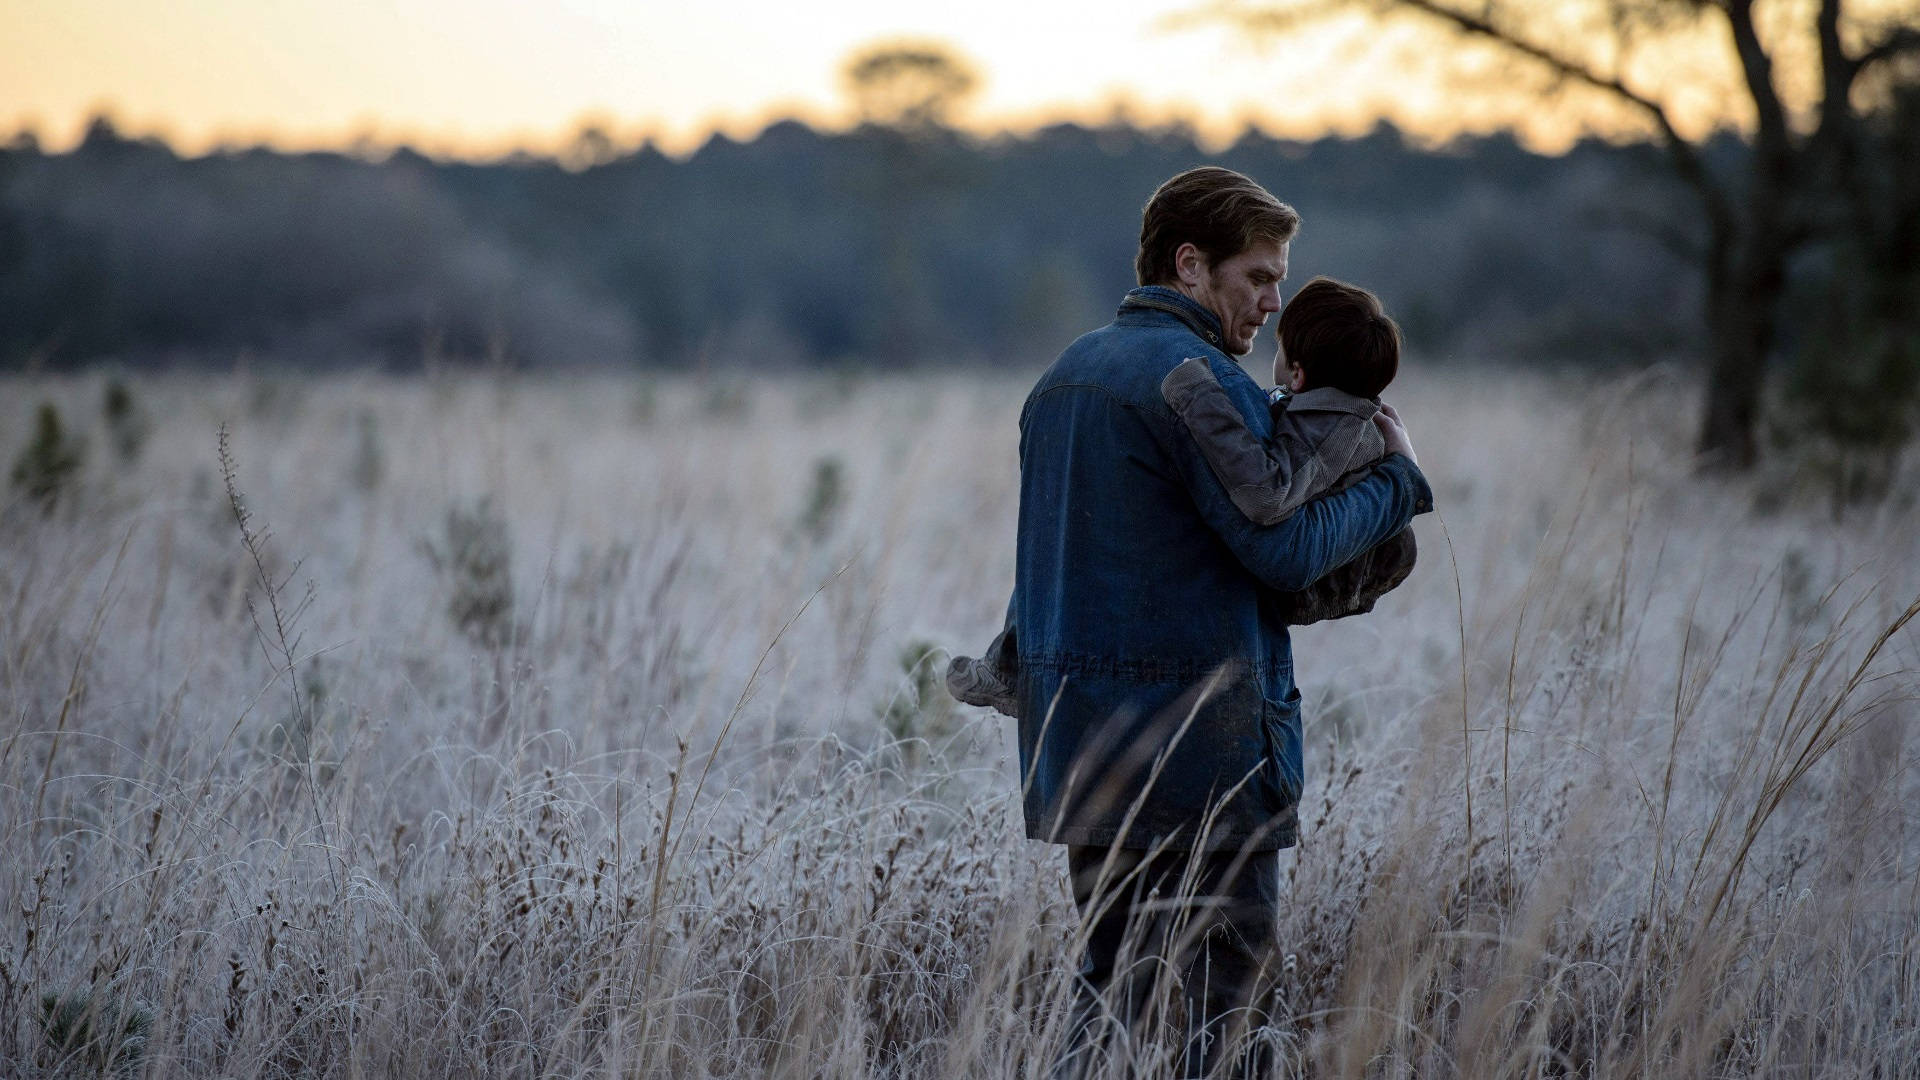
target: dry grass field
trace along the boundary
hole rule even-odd
[[[977,651],[997,626],[1011,581],[1019,378],[281,378],[256,375],[133,379],[131,421],[103,419],[104,377],[0,381],[0,446],[11,463],[49,401],[88,447],[45,513],[27,486],[7,489],[0,528],[0,1076],[198,1077],[1046,1077],[1064,1041],[1077,928],[1059,851],[1021,839],[1011,722],[951,703],[938,684],[948,650]],[[1903,625],[1920,593],[1920,479],[1910,466],[1885,502],[1835,516],[1816,471],[1783,467],[1739,481],[1697,479],[1684,462],[1693,410],[1671,374],[1576,382],[1501,374],[1411,378],[1397,393],[1441,505],[1418,523],[1422,565],[1375,613],[1295,635],[1309,740],[1303,845],[1285,856],[1283,1024],[1262,1031],[1280,1075],[1326,1077],[1920,1077],[1920,627]],[[1151,1033],[1113,1046],[1102,1075],[1174,1076],[1175,1042]]]

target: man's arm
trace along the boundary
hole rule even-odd
[[[1311,499],[1327,492],[1340,476],[1323,456],[1277,432],[1270,440],[1256,437],[1204,358],[1191,358],[1176,366],[1161,383],[1162,398],[1185,425],[1196,446],[1237,507],[1258,525],[1278,524]]]
[[[1257,527],[1234,508],[1209,472],[1203,479],[1214,488],[1210,493],[1193,492],[1204,518],[1244,565],[1267,586],[1284,591],[1303,591],[1329,571],[1350,561],[1402,529],[1418,514],[1431,510],[1431,491],[1417,466],[1400,454],[1389,455],[1367,478],[1341,492],[1306,504],[1281,524]]]
[[[1366,613],[1372,610],[1379,598],[1400,585],[1411,573],[1418,556],[1413,529],[1402,530],[1357,558],[1332,570],[1304,591],[1272,593],[1275,607],[1288,625],[1304,625]]]
[[[1285,591],[1302,591],[1329,571],[1352,560],[1405,527],[1415,515],[1432,509],[1432,492],[1412,458],[1400,452],[1388,454],[1366,478],[1340,492],[1306,503],[1277,525],[1258,525],[1244,515],[1215,475],[1190,431],[1176,419],[1170,426],[1167,447],[1203,519],[1251,573],[1269,587]],[[1256,438],[1265,436],[1271,429],[1260,390],[1237,365],[1217,360],[1213,373]]]

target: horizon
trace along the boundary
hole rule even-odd
[[[743,124],[708,129],[698,140],[664,141],[652,133],[610,131],[591,118],[556,136],[529,144],[465,148],[410,141],[398,135],[391,141],[365,132],[343,142],[287,140],[266,135],[251,139],[236,138],[203,145],[186,143],[168,130],[134,130],[108,109],[80,119],[73,131],[54,141],[34,125],[0,130],[0,149],[26,144],[51,157],[75,152],[94,124],[105,121],[117,139],[160,144],[181,161],[262,151],[291,156],[313,153],[336,154],[376,163],[406,152],[437,162],[484,166],[524,159],[554,162],[570,169],[604,163],[600,160],[576,164],[572,148],[589,127],[609,137],[610,161],[650,151],[683,163],[717,140],[747,145],[782,125],[797,124],[822,137],[850,137],[863,126],[857,122],[789,113],[770,113],[754,126]],[[1442,139],[1425,137],[1382,115],[1358,130],[1325,129],[1316,133],[1298,134],[1278,130],[1256,118],[1245,118],[1236,126],[1225,124],[1204,125],[1192,116],[1172,112],[1150,116],[1131,110],[1117,110],[1100,117],[1065,114],[1038,117],[1021,124],[988,128],[979,124],[951,127],[951,133],[982,148],[1004,140],[1033,140],[1049,129],[1072,126],[1091,131],[1125,128],[1141,134],[1176,132],[1190,137],[1206,153],[1223,153],[1251,137],[1304,145],[1323,140],[1352,141],[1391,131],[1416,152],[1443,153],[1478,141],[1510,139],[1527,152],[1556,158],[1593,142],[1618,147],[1656,144],[1646,132],[1579,132],[1562,145],[1540,146],[1512,127],[1455,132]],[[1748,133],[1725,125],[1709,135],[1745,138]]]
[[[346,0],[328,7],[201,0],[156,12],[133,0],[0,0],[11,33],[0,39],[0,129],[32,132],[51,153],[76,145],[91,118],[105,113],[129,137],[157,137],[187,157],[236,145],[295,151],[407,146],[433,157],[488,161],[520,152],[557,155],[584,126],[598,126],[624,147],[651,144],[674,156],[687,156],[718,133],[741,141],[786,118],[826,131],[850,127],[856,115],[841,74],[849,56],[881,42],[925,42],[949,51],[979,75],[978,90],[954,116],[956,128],[977,136],[1020,135],[1063,121],[1095,127],[1121,116],[1139,126],[1190,125],[1205,144],[1224,145],[1250,128],[1297,140],[1363,134],[1384,120],[1426,146],[1507,130],[1534,151],[1558,152],[1591,135],[1618,141],[1651,131],[1640,119],[1591,94],[1562,95],[1530,78],[1482,78],[1478,86],[1418,68],[1443,36],[1413,25],[1343,12],[1283,37],[1257,37],[1208,18],[1189,0],[1130,0],[1091,20],[1062,0],[987,0],[964,11],[902,11],[868,0],[844,0],[803,10],[762,3],[724,12],[667,10],[650,2],[620,9],[574,0],[534,13],[502,0],[422,0],[401,11],[376,0]],[[1695,39],[1649,54],[1635,69],[1638,83],[1668,97],[1684,131],[1693,136],[1746,121],[1724,95],[1681,92],[1671,82],[1676,63],[1723,74],[1726,64],[1710,44]],[[1563,31],[1578,20],[1576,3],[1541,15]],[[1479,55],[1473,47],[1449,43],[1450,54],[1471,64]],[[1015,21],[1030,32],[1006,34]]]

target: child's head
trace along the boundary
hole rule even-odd
[[[1366,289],[1318,276],[1303,286],[1281,312],[1276,330],[1281,345],[1275,366],[1275,381],[1296,391],[1330,386],[1361,397],[1377,398],[1397,373],[1400,348],[1399,328],[1385,313],[1378,299]]]

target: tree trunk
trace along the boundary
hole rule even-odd
[[[1701,429],[1697,447],[1707,469],[1743,472],[1757,461],[1757,445],[1754,432],[1764,375],[1762,355],[1752,349],[1750,339],[1733,331],[1733,326],[1750,324],[1756,313],[1743,297],[1727,296],[1715,303],[1710,318],[1711,359]]]
[[[1697,449],[1709,470],[1744,471],[1755,465],[1758,455],[1756,432],[1769,355],[1773,342],[1777,307],[1785,284],[1786,247],[1767,234],[1754,235],[1751,223],[1748,236],[1729,268],[1710,274],[1707,317],[1711,353],[1703,418]]]
[[[1758,459],[1756,430],[1789,255],[1800,240],[1794,197],[1804,177],[1783,124],[1762,122],[1753,148],[1751,183],[1734,219],[1720,217],[1709,245],[1707,313],[1711,355],[1707,392],[1698,449],[1709,470],[1747,471]]]

